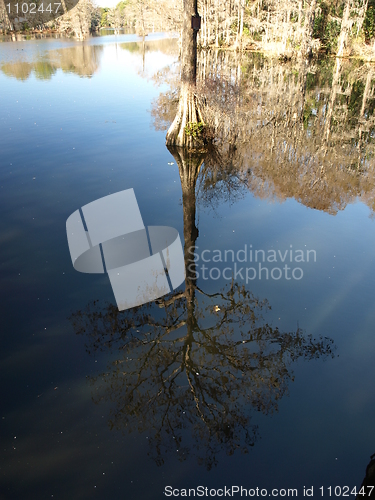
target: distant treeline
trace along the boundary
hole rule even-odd
[[[199,46],[233,47],[244,49],[250,48],[290,57],[299,53],[310,54],[320,52],[335,54],[340,56],[355,55],[371,59],[375,56],[375,0],[198,0],[198,9],[202,22],[198,37]],[[76,8],[46,28],[53,27],[60,31],[72,31],[78,36],[83,36],[102,27],[123,28],[134,28],[138,34],[146,34],[151,31],[181,31],[183,0],[123,0],[114,8],[99,8],[92,5],[91,0],[81,0]],[[18,28],[7,25],[4,0],[0,0],[0,27],[10,30]],[[77,29],[75,25],[81,25],[85,29]],[[78,14],[79,22],[74,20]]]
[[[198,0],[198,10],[202,20],[201,29],[198,36],[198,43],[203,47],[209,46],[251,48],[291,56],[299,52],[310,53],[321,51],[341,56],[348,55],[375,56],[375,0]],[[181,0],[177,3],[173,0],[122,0],[114,9],[102,8],[101,25],[115,28],[134,27],[140,34],[155,30],[165,30],[180,31],[183,5]]]
[[[0,33],[17,35],[17,33],[40,32],[56,32],[74,36],[80,39],[84,39],[91,33],[100,29],[100,25],[102,12],[100,8],[95,6],[91,0],[79,0],[78,4],[72,9],[62,16],[54,20],[47,22],[39,21],[35,22],[35,17],[30,12],[12,20],[7,16],[7,6],[4,0],[0,0]]]

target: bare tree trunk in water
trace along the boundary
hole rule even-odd
[[[166,140],[166,144],[193,149],[196,143],[195,134],[198,130],[194,125],[200,123],[204,126],[204,121],[202,113],[200,109],[196,93],[197,50],[197,31],[192,29],[191,24],[191,20],[192,16],[198,16],[197,5],[197,0],[184,0],[181,59],[182,66],[181,77],[181,87],[178,111],[174,120],[167,133]]]
[[[238,4],[237,23],[237,30],[235,46],[237,49],[242,42],[243,33],[244,13],[244,0],[238,0]]]
[[[298,20],[297,23],[296,37],[298,41],[302,40],[301,32],[302,30],[302,18],[303,14],[302,5],[302,0],[299,0]]]
[[[244,21],[244,0],[241,0],[240,6],[241,8],[240,21],[239,34],[239,38],[241,44],[242,42],[243,33]]]
[[[204,33],[204,42],[203,46],[206,47],[207,45],[207,1],[205,1],[204,4],[204,17],[203,21]]]
[[[230,46],[230,30],[231,24],[230,20],[232,15],[232,1],[230,0],[228,4],[228,16],[226,30],[226,45]]]
[[[216,24],[215,29],[216,27],[215,40],[215,46],[218,47],[219,47],[219,4],[218,0],[216,0]]]

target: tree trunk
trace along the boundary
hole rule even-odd
[[[219,2],[220,1],[216,0],[216,16],[215,14],[216,19],[215,26],[216,30],[215,37],[215,46],[218,47],[219,45]]]
[[[10,31],[14,31],[14,27],[12,22],[8,15],[8,11],[6,7],[5,2],[4,0],[0,0],[0,22],[2,22],[3,26],[5,32]]]
[[[241,10],[240,21],[239,34],[240,42],[242,42],[243,33],[244,19],[244,0],[241,0]]]
[[[340,34],[338,42],[338,49],[337,56],[340,57],[343,55],[343,52],[346,45],[349,32],[351,26],[350,17],[350,0],[347,0],[346,3],[342,21]]]
[[[203,21],[204,35],[204,44],[203,44],[206,48],[207,44],[207,0],[205,0],[204,5],[204,17]]]
[[[198,129],[194,129],[194,124],[200,123],[205,126],[205,124],[195,90],[195,86],[188,83],[182,83],[180,94],[178,111],[174,120],[167,133],[166,140],[166,145],[173,145],[189,149],[195,149],[197,142],[197,138],[194,133],[199,133]]]
[[[182,53],[181,87],[178,111],[176,116],[167,133],[166,140],[166,144],[192,149],[196,146],[200,128],[193,125],[198,123],[203,126],[205,124],[196,93],[197,52],[197,31],[191,28],[191,19],[193,15],[198,16],[197,5],[197,0],[184,0],[183,28],[182,35]]]
[[[310,7],[306,13],[305,17],[305,21],[302,38],[301,49],[301,56],[311,55],[311,43],[312,39],[315,16],[316,4],[316,0],[311,0]]]
[[[230,44],[230,30],[231,24],[232,8],[232,4],[231,0],[230,0],[228,4],[228,15],[226,31],[226,43],[228,47]]]

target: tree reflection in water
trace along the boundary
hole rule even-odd
[[[245,453],[255,444],[258,430],[252,418],[253,411],[267,414],[277,411],[279,399],[287,392],[289,381],[293,380],[291,364],[299,358],[314,359],[333,356],[333,341],[327,338],[314,339],[299,329],[293,332],[283,332],[267,323],[262,315],[270,308],[267,300],[260,300],[243,286],[234,282],[216,293],[208,294],[198,286],[190,250],[195,247],[198,231],[195,220],[196,204],[196,186],[199,176],[202,187],[213,172],[206,167],[208,152],[188,152],[182,149],[170,148],[179,167],[183,196],[185,270],[186,274],[185,291],[177,291],[155,302],[120,313],[113,304],[101,308],[97,301],[71,316],[76,333],[86,335],[88,352],[114,350],[114,358],[104,373],[90,379],[94,402],[106,401],[111,403],[110,428],[147,433],[151,456],[159,466],[171,454],[183,461],[191,453],[209,469],[218,463],[220,453],[233,454],[237,449]]]
[[[373,213],[375,209],[375,74],[371,65],[352,61],[326,59],[281,63],[258,54],[234,54],[227,51],[201,51],[198,55],[195,97],[200,103],[210,137],[214,137],[215,150],[224,158],[231,153],[230,158],[221,163],[226,166],[233,165],[244,186],[256,196],[262,198],[271,198],[281,201],[291,198],[310,208],[335,214],[360,197]],[[181,86],[173,69],[163,71],[164,81],[168,81],[171,88],[154,100],[151,112],[156,130],[168,130],[180,103],[177,98]],[[157,74],[154,82],[160,81]]]
[[[51,50],[42,55],[38,55],[35,61],[28,62],[20,60],[2,64],[0,68],[5,75],[21,80],[27,80],[33,73],[38,80],[50,80],[59,68],[66,73],[73,73],[83,77],[91,78],[95,72],[99,69],[100,61],[103,50],[103,46],[97,45],[80,45],[63,49]]]
[[[248,186],[248,177],[240,167],[239,140],[243,131],[239,124],[227,119],[220,131],[229,130],[225,138],[214,125],[224,110],[232,109],[238,94],[234,86],[228,81],[229,100],[200,98],[196,82],[196,34],[191,32],[189,15],[184,21],[185,46],[182,55],[181,84],[175,118],[167,134],[167,146],[179,167],[182,191],[184,234],[185,290],[175,292],[153,303],[122,312],[111,304],[102,310],[96,302],[73,315],[72,320],[77,333],[86,335],[88,351],[115,349],[115,357],[104,373],[91,379],[94,401],[98,403],[103,400],[111,402],[110,428],[147,431],[151,457],[161,466],[170,453],[183,460],[192,452],[208,469],[217,464],[222,451],[231,456],[237,449],[245,453],[255,444],[258,428],[252,420],[253,411],[269,414],[277,410],[279,400],[287,391],[289,381],[294,379],[290,364],[300,358],[311,359],[332,356],[332,340],[327,338],[314,339],[298,329],[294,332],[282,332],[268,324],[262,315],[270,308],[266,300],[260,300],[245,287],[235,282],[212,294],[207,293],[198,286],[192,254],[199,234],[196,224],[196,203],[197,182],[205,200],[212,204],[219,197],[231,198]],[[168,116],[168,97],[161,100],[153,114],[163,122]],[[190,10],[197,13],[197,0],[189,0]],[[206,123],[200,115],[200,101],[205,107]],[[198,133],[199,126],[203,127],[202,134]],[[215,107],[214,101],[224,104]]]

